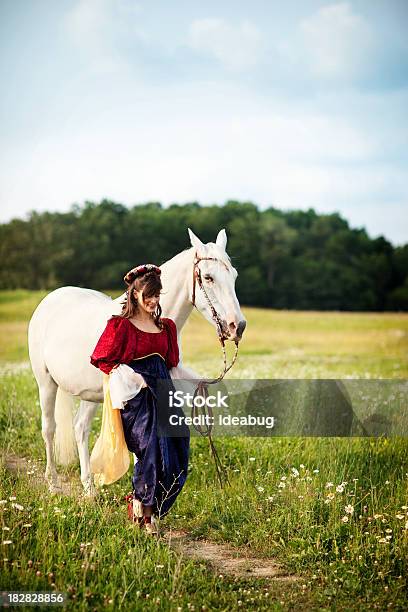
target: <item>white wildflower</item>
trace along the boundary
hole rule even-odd
[[[22,510],[24,510],[24,506],[21,505],[17,503],[11,503],[12,507],[21,511]]]

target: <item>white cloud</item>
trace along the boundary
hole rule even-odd
[[[262,49],[262,36],[258,28],[248,21],[243,21],[238,25],[234,26],[221,19],[208,18],[193,21],[190,25],[189,34],[189,44],[194,49],[214,57],[224,65],[228,70],[237,71],[249,69],[258,63]]]
[[[338,79],[353,77],[359,74],[367,66],[368,56],[374,42],[372,31],[364,18],[354,13],[349,3],[343,2],[322,7],[313,15],[301,21],[300,26],[301,42],[304,48],[303,60],[307,63],[310,71],[314,76]]]
[[[116,73],[129,67],[129,60],[120,50],[120,44],[125,38],[129,39],[133,38],[142,40],[143,36],[139,29],[137,20],[141,5],[135,2],[130,3],[126,0],[79,0],[65,15],[63,24],[65,31],[73,44],[82,52],[88,62],[88,66],[93,72],[106,73]]]
[[[236,141],[236,147],[243,146],[246,150],[262,152],[266,155],[273,153],[277,160],[287,159],[311,163],[317,161],[327,163],[347,161],[348,163],[363,161],[376,152],[376,143],[369,135],[364,133],[345,119],[337,118],[334,122],[331,117],[316,113],[298,112],[294,115],[281,111],[262,112],[247,118],[244,114],[233,116],[226,125]],[[226,129],[220,126],[221,134]]]
[[[319,211],[341,210],[352,225],[366,225],[372,234],[382,233],[382,220],[389,220],[389,237],[402,242],[406,231],[401,203],[408,198],[404,172],[381,159],[382,145],[376,134],[361,128],[359,123],[317,112],[286,109],[227,85],[219,85],[215,93],[209,82],[168,90],[164,100],[155,89],[147,90],[135,108],[129,91],[127,106],[113,103],[104,109],[95,109],[93,116],[76,116],[64,127],[41,138],[34,150],[16,148],[15,155],[2,160],[2,178],[3,200],[17,211],[23,202],[30,202],[30,208],[41,210],[65,209],[73,202],[108,197],[127,204],[155,199],[167,204],[173,201],[222,202],[228,198],[250,199],[262,206],[272,204],[284,208],[314,207]],[[3,218],[11,216],[10,210],[2,210]],[[230,104],[231,99],[235,100],[233,111]],[[382,203],[389,203],[388,211]]]

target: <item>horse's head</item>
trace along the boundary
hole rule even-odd
[[[225,229],[220,230],[214,243],[203,244],[199,238],[188,228],[191,243],[193,248],[192,273],[189,287],[190,297],[197,308],[209,322],[216,326],[212,314],[212,310],[203,291],[200,287],[197,279],[194,286],[193,273],[195,257],[199,260],[195,267],[196,274],[200,274],[202,284],[212,305],[220,318],[222,331],[224,339],[239,342],[246,326],[246,321],[242,313],[235,292],[235,282],[238,275],[236,269],[232,266],[230,258],[226,251],[227,238]]]

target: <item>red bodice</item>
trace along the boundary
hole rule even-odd
[[[146,332],[137,328],[127,318],[119,316],[112,316],[108,321],[105,329],[100,337],[90,358],[91,364],[108,374],[114,366],[123,363],[127,364],[136,359],[155,353],[161,354],[168,368],[177,367],[179,360],[179,352],[177,338],[177,329],[173,320],[162,317],[163,328],[161,332],[154,333]]]

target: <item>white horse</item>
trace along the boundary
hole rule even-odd
[[[91,423],[99,403],[103,401],[102,372],[90,364],[90,356],[109,318],[121,312],[121,303],[126,297],[125,293],[115,299],[95,290],[68,286],[54,290],[43,299],[34,312],[29,324],[28,335],[29,353],[32,369],[38,385],[42,417],[42,434],[46,449],[46,466],[45,477],[52,492],[60,490],[55,459],[66,466],[76,458],[76,445],[78,449],[82,482],[86,496],[95,495],[93,479],[90,468],[88,441]],[[193,268],[194,257],[214,257],[219,261],[203,260],[198,265],[204,285],[210,299],[223,322],[223,331],[228,340],[239,342],[246,325],[235,291],[235,282],[237,274],[226,251],[227,236],[224,228],[219,232],[215,243],[204,243],[188,228],[192,247],[181,252],[161,266],[161,279],[164,291],[161,299],[162,315],[173,319],[177,327],[180,352],[180,366],[169,371],[173,378],[200,379],[199,374],[182,367],[180,332],[192,310]],[[195,296],[195,305],[207,320],[216,327],[207,300],[196,283]],[[73,422],[73,396],[80,397],[80,406]]]

